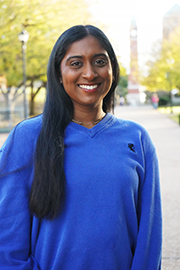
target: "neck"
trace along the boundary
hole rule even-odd
[[[97,124],[103,119],[106,114],[101,107],[101,109],[86,111],[79,111],[75,110],[74,112],[74,116],[73,117],[72,122],[74,122],[83,126],[88,127],[86,128],[91,128]]]

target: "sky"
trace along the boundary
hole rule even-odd
[[[134,14],[136,20],[138,31],[138,43],[139,63],[142,67],[146,59],[148,59],[148,52],[150,52],[153,45],[156,42],[160,39],[162,39],[162,26],[163,16],[176,4],[180,5],[180,0],[91,0],[91,11],[97,20],[102,21],[106,25],[108,25],[105,32],[111,41],[116,52],[116,53],[120,58],[123,65],[129,70],[130,53],[129,34],[130,23]]]

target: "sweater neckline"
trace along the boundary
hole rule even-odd
[[[105,117],[96,125],[93,127],[89,129],[81,125],[74,122],[72,122],[68,125],[67,129],[69,128],[88,135],[88,136],[93,137],[99,132],[103,129],[108,127],[112,125],[113,124],[115,120],[115,116],[109,113],[107,113]]]

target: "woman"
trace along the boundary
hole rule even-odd
[[[159,98],[157,94],[155,93],[154,93],[151,98],[152,103],[154,108],[157,109],[158,107]]]
[[[98,28],[91,26],[75,26],[63,33],[57,41],[52,51],[49,62],[47,76],[47,98],[43,115],[20,123],[11,134],[1,150],[1,183],[0,258],[0,269],[85,270],[151,270],[160,269],[161,255],[161,207],[158,168],[155,149],[145,129],[136,123],[119,119],[108,112],[113,108],[114,92],[119,79],[119,70],[117,60],[112,47],[106,36]]]

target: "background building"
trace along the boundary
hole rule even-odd
[[[139,85],[138,78],[139,77],[138,70],[138,57],[137,38],[137,25],[134,16],[132,17],[130,28],[130,73],[128,79],[128,93],[126,99],[127,97],[127,102],[132,105],[136,105],[136,104],[140,103]]]
[[[180,6],[177,4],[176,4],[164,15],[163,20],[163,39],[169,39],[170,35],[176,28],[176,27],[180,26]]]

